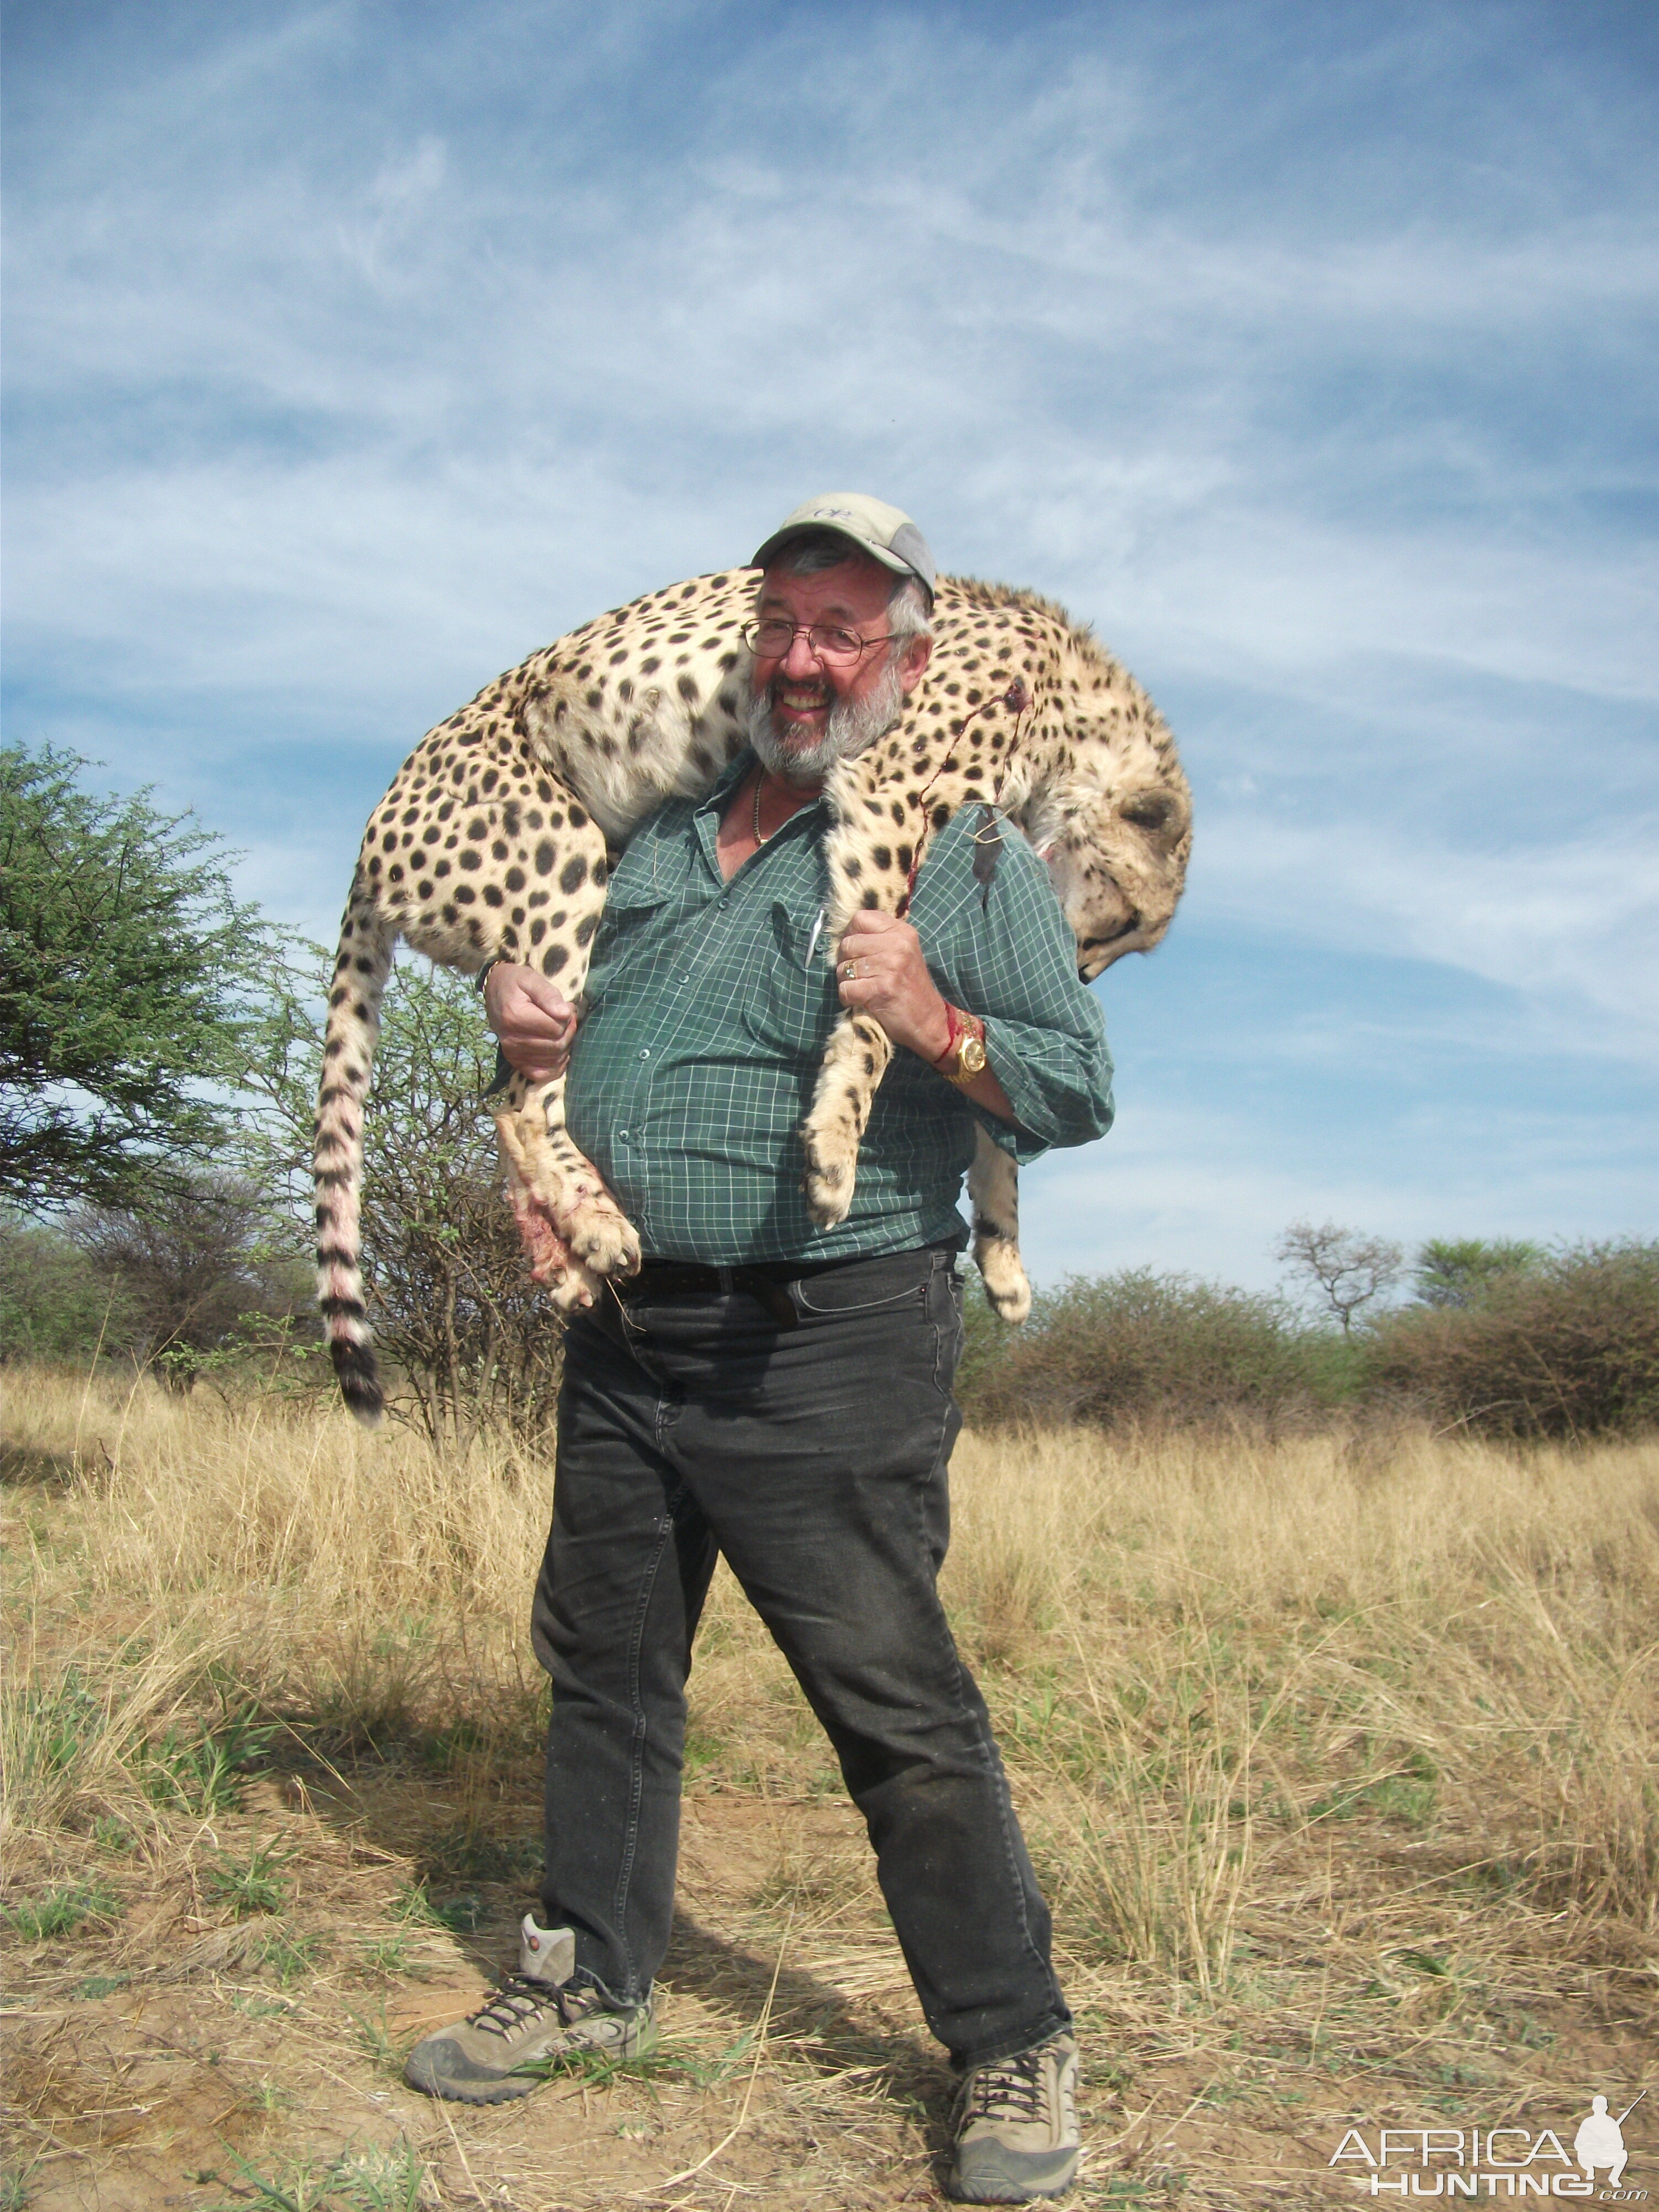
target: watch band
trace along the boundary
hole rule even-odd
[[[984,1039],[984,1024],[978,1018],[945,1002],[950,1036],[945,1050],[933,1064],[936,1071],[957,1087],[967,1088],[984,1071],[988,1064]]]

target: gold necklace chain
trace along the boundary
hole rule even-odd
[[[762,835],[762,794],[764,781],[764,769],[757,777],[755,787],[753,810],[753,835],[757,847],[769,841]]]

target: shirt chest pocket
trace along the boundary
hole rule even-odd
[[[602,915],[583,995],[589,1013],[603,1004],[614,981],[622,972],[630,955],[661,921],[671,895],[647,883],[637,890],[613,886]]]
[[[842,1009],[821,919],[815,913],[803,927],[781,902],[775,902],[757,948],[756,973],[742,979],[738,1012],[743,1030],[759,1045],[774,1053],[804,1058],[820,1056]]]

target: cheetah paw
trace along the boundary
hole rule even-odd
[[[515,1180],[509,1184],[509,1194],[531,1280],[548,1291],[556,1310],[567,1316],[592,1306],[604,1287],[603,1278],[588,1267],[555,1228],[544,1207]]]
[[[508,1194],[522,1250],[531,1279],[544,1285],[560,1280],[572,1262],[569,1249],[553,1227],[546,1212],[522,1186],[515,1181],[509,1182]]]
[[[605,1295],[607,1286],[605,1279],[592,1272],[580,1261],[572,1256],[558,1277],[548,1280],[545,1285],[554,1310],[567,1319],[580,1312],[592,1309],[599,1299]]]
[[[632,1275],[640,1268],[641,1254],[639,1234],[606,1192],[582,1194],[575,1205],[562,1211],[558,1231],[577,1262],[596,1279]]]
[[[833,1127],[826,1131],[808,1124],[802,1133],[807,1158],[804,1184],[809,1211],[817,1227],[834,1227],[847,1218],[854,1193],[858,1144],[858,1131],[850,1127]]]
[[[988,1303],[1000,1319],[1007,1323],[1022,1323],[1030,1315],[1032,1300],[1031,1287],[1016,1248],[1002,1240],[989,1240],[976,1243],[974,1257],[980,1269]]]

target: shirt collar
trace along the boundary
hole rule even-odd
[[[749,775],[758,763],[752,748],[745,747],[727,768],[694,811],[693,823],[697,841],[707,865],[717,879],[721,879],[716,845],[721,817],[734,789]],[[822,819],[824,800],[823,793],[798,811],[765,842],[768,847],[786,836],[799,823],[813,825],[814,834]]]
[[[696,810],[699,815],[711,811],[720,811],[738,783],[749,774],[755,763],[756,757],[751,748],[745,747],[728,765]]]

